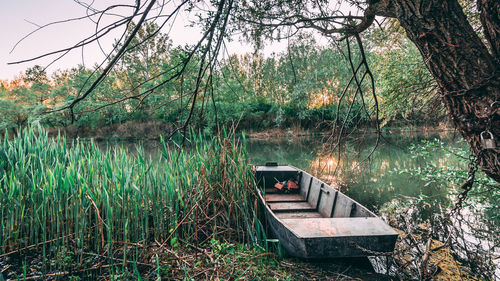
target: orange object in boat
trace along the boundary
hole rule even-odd
[[[297,183],[291,180],[288,180],[287,185],[287,186],[289,190],[294,189],[299,189],[299,187]]]

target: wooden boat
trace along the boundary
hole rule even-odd
[[[303,258],[323,258],[356,257],[383,255],[393,251],[398,234],[380,218],[366,208],[347,196],[307,173],[293,166],[279,166],[275,163],[266,163],[266,166],[255,166],[255,173],[256,179],[259,186],[258,195],[264,210],[268,227],[290,255]],[[298,189],[285,192],[274,187],[277,182],[284,182],[292,180],[298,183]]]

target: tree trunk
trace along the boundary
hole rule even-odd
[[[480,18],[483,28],[486,40],[487,40],[490,47],[491,52],[498,62],[500,58],[500,1],[496,0],[478,0],[477,4],[480,12]]]
[[[437,82],[440,88],[442,101],[447,108],[454,125],[467,141],[472,150],[478,158],[481,168],[492,178],[500,183],[500,69],[495,58],[499,42],[495,41],[490,41],[493,56],[470,25],[461,7],[456,0],[425,0],[409,1],[401,0],[385,1],[373,1],[372,5],[380,5],[377,9],[379,15],[388,16],[397,18],[411,40],[415,43],[424,59],[425,64]],[[483,5],[481,19],[488,24],[486,29],[498,32],[498,14],[492,16],[487,12],[498,10],[499,5],[490,0],[483,0],[487,5]],[[481,140],[481,132],[492,132],[498,148],[486,150]],[[499,40],[497,33],[487,35],[487,40]]]

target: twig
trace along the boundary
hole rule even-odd
[[[158,251],[164,247],[165,243],[167,243],[170,239],[175,233],[178,229],[184,222],[191,213],[195,208],[198,204],[198,202],[196,202],[193,206],[183,218],[177,225],[174,229],[166,239],[159,247],[159,248],[154,251]]]
[[[35,280],[40,279],[44,277],[54,277],[63,276],[76,273],[81,273],[86,271],[97,270],[99,269],[111,267],[111,265],[102,265],[98,266],[85,269],[75,271],[67,272],[61,272],[50,274],[34,276],[23,278],[23,280]]]
[[[98,224],[99,230],[101,234],[101,246],[103,249],[105,244],[104,235],[104,230],[102,224],[102,219],[100,215],[100,212],[97,206],[94,201],[90,196],[89,194],[86,194],[86,197],[90,200],[92,204],[95,209],[98,219]]]
[[[71,234],[64,236],[50,240],[41,242],[36,244],[31,245],[23,248],[6,253],[0,255],[0,258],[14,254],[19,252],[33,248],[40,246],[44,244],[50,243],[64,238],[67,237],[74,235],[75,234]]]

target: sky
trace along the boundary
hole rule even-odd
[[[61,20],[85,15],[87,10],[72,0],[0,0],[0,80],[10,80],[26,69],[35,65],[47,66],[55,57],[20,64],[8,65],[8,63],[31,58],[52,51],[71,46],[94,32],[95,24],[87,19],[80,21],[49,26],[31,35],[12,50],[18,41],[42,25]],[[93,65],[104,58],[103,53],[96,44],[85,47],[82,54],[81,49],[73,51],[46,69],[49,74],[58,69],[67,69],[83,63],[88,67]],[[184,45],[188,43],[194,43],[200,36],[200,29],[187,27],[190,19],[181,14],[177,20],[169,35],[174,45]],[[228,47],[229,52],[240,54],[252,51],[252,47],[235,39]],[[268,53],[281,51],[286,49],[286,42],[274,43],[264,51]],[[105,51],[109,51],[118,33],[115,33],[103,40],[102,45]],[[118,2],[109,0],[96,0],[97,5],[107,5]],[[129,0],[132,4],[136,1]]]
[[[0,79],[9,79],[35,64],[45,65],[49,60],[41,60],[35,63],[28,63],[17,65],[7,65],[8,62],[29,58],[70,44],[78,40],[82,32],[91,30],[84,23],[76,25],[74,24],[62,25],[42,31],[31,36],[25,41],[18,45],[14,51],[10,52],[14,46],[21,38],[37,28],[36,24],[40,25],[65,18],[81,14],[82,12],[73,1],[63,0],[0,0],[0,33],[2,37],[0,44]],[[79,63],[79,57],[76,52],[64,58],[55,65],[62,68]]]

